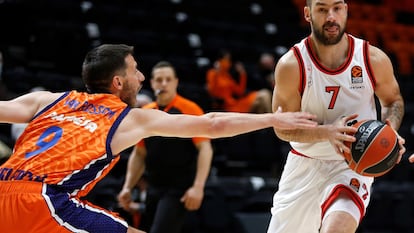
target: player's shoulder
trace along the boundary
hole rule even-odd
[[[285,73],[286,72],[290,73],[291,72],[296,72],[298,69],[302,61],[300,55],[301,54],[296,54],[293,49],[291,49],[281,56],[277,63],[276,67],[276,71],[279,72]]]
[[[386,64],[390,64],[390,59],[388,55],[381,49],[380,48],[370,44],[368,48],[368,54],[371,65],[374,67],[380,66],[380,67]]]
[[[285,65],[291,65],[296,63],[297,61],[297,55],[299,55],[294,52],[294,49],[290,49],[284,54],[280,57],[279,62]]]
[[[69,93],[67,92],[59,92],[41,91],[35,91],[37,92],[32,92],[27,94],[28,97],[38,101],[40,107],[42,108],[62,98]]]

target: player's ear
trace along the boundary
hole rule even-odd
[[[122,82],[121,77],[116,75],[115,77],[114,75],[112,82],[112,86],[116,89],[121,89],[122,87]]]
[[[306,6],[304,8],[304,18],[307,22],[311,22],[311,16],[310,7]]]

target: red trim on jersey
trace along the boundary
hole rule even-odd
[[[322,220],[325,214],[328,209],[332,204],[339,196],[342,193],[344,193],[350,197],[352,201],[356,204],[359,210],[361,215],[360,220],[361,221],[365,213],[364,203],[363,202],[357,194],[348,187],[342,184],[338,184],[340,185],[335,186],[331,193],[326,200],[321,206],[322,212],[322,217],[321,215]]]
[[[353,38],[347,34],[346,33],[349,43],[349,47],[347,57],[345,62],[339,67],[335,69],[331,69],[326,67],[322,64],[320,63],[315,51],[313,49],[310,36],[306,38],[305,43],[305,45],[307,49],[311,59],[317,68],[322,72],[331,75],[335,75],[340,73],[344,71],[351,63],[354,52],[355,45],[354,47],[355,42]]]
[[[298,62],[300,74],[300,81],[299,85],[298,90],[301,96],[303,95],[305,87],[306,79],[306,72],[304,67],[304,63],[303,59],[299,50],[295,45],[293,48],[292,46],[292,50]]]
[[[376,80],[374,75],[372,71],[373,70],[370,62],[369,51],[369,45],[368,41],[364,41],[363,46],[363,53],[364,63],[370,80],[373,88],[375,91],[376,84]]]
[[[310,157],[305,155],[299,152],[294,149],[291,149],[291,151],[293,154],[308,158],[312,158]]]

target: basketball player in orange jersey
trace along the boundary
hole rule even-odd
[[[370,199],[373,178],[361,176],[350,170],[345,162],[341,152],[350,150],[344,145],[344,141],[350,142],[356,139],[346,134],[353,134],[356,130],[346,124],[350,121],[366,119],[379,119],[389,124],[396,131],[400,126],[404,113],[404,102],[389,58],[384,52],[365,41],[345,33],[348,7],[344,0],[307,0],[304,9],[304,16],[311,28],[311,34],[292,47],[279,61],[275,69],[275,85],[273,99],[273,109],[279,106],[288,111],[305,111],[317,115],[318,127],[310,129],[301,129],[293,130],[275,129],[277,136],[290,143],[292,148],[288,155],[278,188],[273,198],[272,217],[269,224],[268,233],[296,232],[307,233],[332,233],[336,232],[349,233],[355,232],[364,214]],[[400,156],[405,152],[404,139],[399,136]],[[376,108],[374,94],[378,97],[382,112]]]
[[[169,114],[158,110],[134,108],[137,94],[145,78],[137,68],[137,63],[133,56],[133,47],[125,45],[115,45],[105,44],[88,51],[83,64],[82,77],[88,92],[69,91],[64,93],[54,93],[43,91],[29,93],[9,101],[0,101],[0,123],[29,123],[25,130],[16,142],[13,154],[0,168],[0,232],[26,233],[31,232],[112,232],[143,232],[129,226],[115,214],[81,200],[91,189],[94,185],[106,175],[119,159],[120,152],[134,145],[143,138],[157,135],[175,137],[228,137],[268,127],[275,127],[290,129],[316,127],[315,116],[308,113],[279,112],[264,114],[223,113],[210,113],[199,116],[180,114]]]

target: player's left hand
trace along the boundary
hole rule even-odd
[[[386,119],[385,122],[385,123],[393,129],[397,136],[398,141],[400,149],[399,152],[399,157],[397,161],[397,165],[401,160],[403,155],[406,151],[406,149],[404,145],[405,143],[405,139],[399,135],[397,131],[393,128],[391,123],[390,120]],[[410,162],[414,162],[414,153],[409,159]]]

